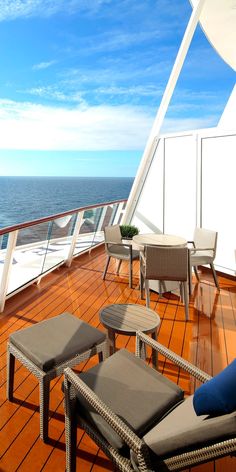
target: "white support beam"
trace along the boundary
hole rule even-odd
[[[17,239],[18,231],[14,231],[14,232],[9,233],[8,241],[4,263],[4,265],[1,279],[0,292],[0,312],[4,311],[5,302],[7,294],[8,287],[11,268],[12,268],[12,263],[14,251],[16,244]]]
[[[104,206],[102,209],[102,210],[99,221],[97,228],[96,232],[97,231],[101,231],[103,226],[104,221],[106,214],[107,210],[107,206]]]
[[[124,221],[129,222],[135,208],[139,196],[139,192],[142,187],[142,184],[145,179],[147,171],[153,157],[152,149],[154,140],[158,138],[165,116],[177,82],[193,37],[196,28],[198,23],[203,6],[206,0],[199,0],[195,7],[194,7],[186,29],[170,76],[164,93],[155,119],[150,133],[136,177],[127,203]]]
[[[72,261],[77,239],[80,229],[81,226],[84,213],[84,211],[77,213],[77,215],[74,230],[70,247],[67,259],[65,261],[66,266],[69,267],[70,267]]]

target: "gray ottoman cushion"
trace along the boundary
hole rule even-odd
[[[65,313],[60,315],[38,323],[27,328],[14,332],[10,337],[10,342],[16,346],[23,354],[45,372],[85,351],[106,340],[106,335],[102,332],[79,319],[69,313]]]
[[[197,416],[193,407],[193,396],[191,396],[174,409],[174,410],[147,433],[143,438],[146,443],[155,454],[159,456],[165,456],[171,453],[180,453],[190,449],[194,446],[194,448],[204,446],[216,440],[222,440],[231,437],[235,437],[236,429],[236,412],[214,417],[210,417],[206,415]]]
[[[160,374],[155,370],[146,365],[144,361],[123,349],[114,354],[103,362],[87,371],[80,374],[80,378],[121,418],[129,425],[131,429],[142,435],[168,411],[177,403],[181,401],[183,397],[183,391],[175,384]],[[83,416],[94,424],[113,446],[119,449],[123,446],[123,442],[99,415],[87,404],[86,400],[78,394],[79,405],[78,406],[78,414]]]

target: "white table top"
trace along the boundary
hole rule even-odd
[[[133,237],[133,242],[138,245],[141,246],[148,245],[169,246],[184,246],[188,243],[187,242],[183,237],[175,236],[176,235],[160,234],[151,233],[147,234],[140,234]]]

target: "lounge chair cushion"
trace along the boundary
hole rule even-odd
[[[193,396],[190,396],[147,433],[143,438],[145,442],[154,453],[158,456],[165,456],[171,453],[180,453],[186,451],[186,449],[191,450],[191,447],[204,446],[213,441],[224,438],[235,437],[236,425],[236,413],[213,417],[205,415],[197,416],[193,407]]]
[[[220,415],[230,413],[236,410],[236,358],[232,363],[227,366],[224,370],[210,380],[199,387],[195,392],[193,400],[193,405],[197,415],[201,415],[205,414],[212,415]]]
[[[98,365],[85,372],[81,373],[80,376],[85,383],[121,418],[138,434],[142,435],[168,411],[183,399],[183,391],[175,384],[147,365],[144,361],[130,353],[126,349],[122,349]],[[122,440],[92,408],[87,403],[85,399],[78,394],[78,414],[93,423],[97,428],[115,448],[120,449],[124,444]]]
[[[69,313],[63,313],[63,314],[41,322],[27,328],[14,332],[10,337],[10,342],[16,346],[25,356],[45,372],[85,351],[106,340],[106,335],[102,332],[79,319]]]

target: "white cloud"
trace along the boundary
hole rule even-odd
[[[161,35],[166,34],[154,29],[153,30],[134,32],[128,32],[113,30],[112,32],[104,33],[98,36],[96,43],[92,42],[91,44],[89,41],[89,37],[86,47],[86,53],[89,54],[97,52],[106,52],[119,50],[123,49],[127,49],[129,47],[138,45],[161,37]]]
[[[120,96],[124,96],[131,97],[135,96],[142,97],[153,97],[160,98],[162,95],[163,91],[160,87],[156,87],[153,85],[149,84],[147,85],[137,85],[124,87],[114,86],[101,87],[96,89],[95,90],[97,94],[105,95]]]
[[[46,69],[50,67],[56,63],[56,61],[54,60],[46,62],[42,62],[38,64],[33,65],[32,69],[33,68],[35,70],[39,70]]]
[[[187,131],[191,131],[200,129],[209,128],[217,125],[218,120],[218,116],[214,115],[208,115],[210,116],[206,116],[203,118],[189,118],[173,119],[167,118],[164,122],[161,131],[162,134],[174,133],[182,131],[184,132]]]
[[[143,108],[124,105],[114,107],[105,105],[89,107],[84,105],[73,108],[44,106],[27,102],[23,103],[6,100],[0,100],[0,149],[57,150],[127,150],[143,148],[153,120],[150,113]]]
[[[152,126],[154,117],[152,111],[145,108],[125,105],[113,106],[103,105],[90,107],[82,105],[73,108],[44,106],[28,102],[21,103],[8,100],[0,100],[0,149],[31,150],[136,150],[143,149]],[[191,130],[215,125],[217,117],[210,115],[200,119],[166,119],[161,133]]]
[[[48,99],[61,102],[71,102],[79,104],[85,104],[84,100],[82,96],[82,92],[74,91],[64,91],[55,86],[47,85],[49,86],[42,86],[34,87],[25,91],[28,94],[44,98],[44,99]]]
[[[77,11],[94,12],[98,9],[104,4],[109,3],[109,0],[0,0],[0,21],[9,20],[13,20],[20,17],[30,17],[35,16],[48,17],[62,11],[66,12],[68,14],[72,14]]]

